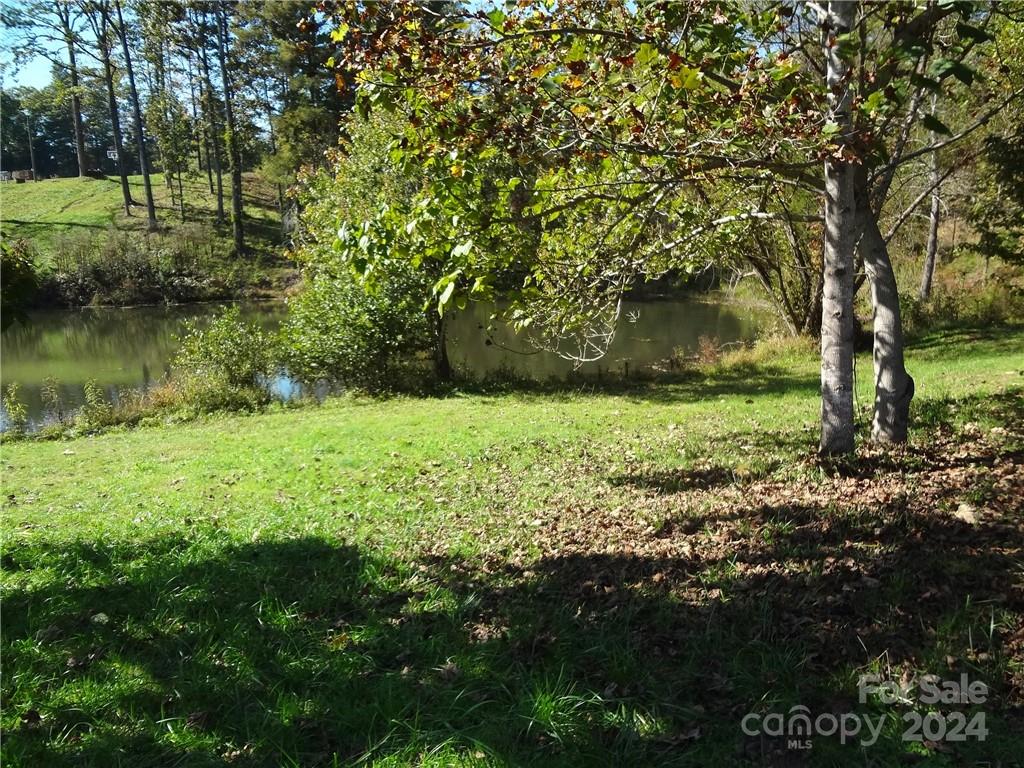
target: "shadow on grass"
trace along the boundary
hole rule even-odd
[[[859,764],[904,765],[915,749],[927,754],[928,765],[1012,764],[1020,752],[1024,594],[1019,584],[1024,538],[1018,510],[969,524],[936,509],[920,509],[899,494],[876,495],[872,504],[791,503],[754,497],[727,512],[704,515],[708,536],[698,542],[692,530],[664,530],[688,555],[638,548],[635,555],[566,546],[521,566],[504,557],[408,557],[316,537],[239,541],[207,520],[186,520],[175,534],[108,542],[35,540],[6,547],[3,564],[9,580],[3,605],[5,765],[341,765],[380,760],[419,765],[845,765],[854,754]],[[932,672],[956,680],[961,672],[990,686],[987,740],[927,749],[901,741],[903,707],[857,703],[856,672],[879,667],[894,680],[905,672]],[[744,737],[739,724],[747,712],[785,712],[799,703],[816,712],[856,712],[891,718],[877,745],[861,751],[818,736],[810,752],[787,750],[781,741]],[[951,502],[962,489],[941,483],[936,503]],[[985,459],[980,447],[965,445],[966,456]],[[919,477],[937,471],[926,454]]]
[[[110,224],[91,224],[80,222],[67,222],[63,221],[56,223],[49,221],[31,221],[8,218],[3,222],[7,225],[18,225],[24,228],[18,235],[22,238],[26,238],[26,231],[30,234],[39,231],[44,231],[55,226],[65,228],[108,229]]]
[[[1020,346],[1020,335],[1024,328],[1020,323],[955,326],[926,332],[908,339],[908,348],[929,354],[936,353],[940,356],[945,356],[951,347],[960,346],[967,348],[972,344],[983,342],[989,345],[994,353],[1018,351]]]
[[[444,395],[456,393],[491,395],[514,393],[548,398],[587,395],[621,395],[643,402],[687,402],[727,396],[742,396],[746,399],[758,395],[814,394],[821,388],[815,375],[794,375],[791,369],[782,366],[743,362],[711,371],[687,370],[646,375],[638,374],[630,378],[614,375],[571,375],[565,378],[539,381],[523,377],[513,377],[494,380],[462,377],[453,388],[439,388],[436,394]]]

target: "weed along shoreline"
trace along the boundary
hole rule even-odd
[[[280,346],[279,334],[288,322],[288,306],[285,302],[262,301],[258,302],[217,302],[139,307],[39,311],[29,314],[27,324],[11,328],[5,335],[5,360],[2,382],[6,395],[3,414],[6,429],[8,412],[19,413],[19,402],[25,409],[25,432],[57,435],[74,430],[75,413],[87,404],[87,389],[100,400],[94,406],[110,405],[103,421],[112,421],[121,403],[132,403],[130,421],[138,417],[136,403],[141,394],[173,384],[175,358],[189,333],[207,328],[229,308],[236,308],[241,322],[252,324],[261,334],[261,347]],[[457,379],[447,387],[520,382],[556,385],[558,381],[629,378],[651,379],[686,367],[688,360],[717,355],[719,350],[750,344],[774,322],[769,312],[756,304],[703,295],[691,297],[625,303],[633,322],[626,322],[603,360],[577,369],[552,353],[536,353],[508,326],[496,325],[488,336],[479,332],[495,308],[490,305],[475,305],[455,314],[448,321],[445,346]],[[289,373],[285,359],[271,360],[259,378],[273,399],[295,401],[305,396],[321,397],[333,388],[327,380],[302,380]]]

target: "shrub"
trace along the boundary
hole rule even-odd
[[[18,391],[20,387],[15,381],[7,386],[3,396],[3,405],[6,416],[7,433],[11,436],[19,436],[24,433],[27,425],[27,407],[21,402]]]
[[[44,379],[41,389],[41,398],[44,411],[55,422],[59,425],[64,425],[69,421],[71,414],[66,407],[59,383],[53,376]]]
[[[37,288],[38,280],[34,264],[34,255],[28,242],[23,240],[8,241],[4,240],[0,244],[0,329],[5,330],[14,322],[22,322],[26,320],[25,310],[29,304]]]
[[[230,307],[219,315],[204,329],[193,323],[189,324],[181,341],[181,348],[172,364],[175,385],[183,402],[201,411],[224,410],[253,410],[269,401],[269,392],[265,384],[276,365],[273,339],[255,324],[242,321],[238,307]]]
[[[413,270],[398,268],[371,291],[366,291],[354,276],[344,271],[337,275],[322,271],[308,277],[306,290],[289,302],[289,314],[280,331],[283,362],[293,376],[308,383],[323,380],[366,389],[392,389],[404,382],[411,373],[424,371],[422,352],[431,348],[433,330],[423,306],[424,289]]]
[[[145,304],[210,300],[234,294],[244,285],[248,276],[244,268],[218,259],[214,232],[203,224],[183,225],[181,231],[173,235],[145,234],[110,229],[105,235],[98,238],[87,233],[60,234],[52,265],[42,280],[41,291],[48,302],[69,306]]]
[[[439,346],[441,326],[435,313],[429,315],[424,306],[430,302],[436,275],[431,277],[427,268],[414,268],[407,259],[381,259],[369,280],[360,279],[333,247],[340,222],[359,222],[373,215],[380,205],[410,199],[422,180],[417,175],[391,161],[388,148],[402,121],[381,112],[366,118],[353,117],[346,125],[347,138],[341,151],[334,155],[331,168],[306,175],[298,191],[302,210],[296,255],[304,270],[305,290],[289,302],[289,316],[280,333],[284,361],[290,373],[308,384],[321,380],[372,390],[401,388],[416,378],[429,378],[429,367],[423,363]],[[447,365],[438,358],[437,374],[447,376]]]
[[[121,421],[113,405],[107,401],[103,390],[96,381],[90,379],[84,385],[84,401],[75,418],[75,425],[86,431],[90,431],[105,427]]]
[[[985,285],[966,290],[957,291],[937,285],[929,299],[921,301],[916,295],[900,294],[901,312],[905,330],[909,334],[920,334],[928,331],[960,326],[993,325],[1024,321],[1024,292],[1010,281],[992,280]]]

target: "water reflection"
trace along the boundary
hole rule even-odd
[[[120,390],[126,388],[147,388],[170,372],[170,362],[178,348],[178,339],[191,319],[203,324],[224,305],[208,304],[171,307],[95,308],[33,312],[28,325],[16,324],[3,334],[0,379],[4,387],[12,381],[19,384],[19,398],[27,407],[29,422],[38,425],[45,414],[42,391],[46,378],[54,378],[62,402],[72,411],[84,402],[84,384],[94,379],[111,402],[116,402]],[[281,303],[251,303],[242,305],[242,315],[268,329],[275,329],[285,314]]]
[[[716,339],[721,343],[752,340],[766,321],[765,313],[759,309],[718,302],[692,299],[654,302],[624,302],[618,329],[606,355],[599,360],[583,364],[578,371],[585,375],[598,375],[603,372],[626,373],[666,360],[678,351],[684,355],[695,352],[702,336]],[[539,380],[564,377],[573,370],[573,363],[552,353],[538,352],[506,326],[499,325],[488,338],[486,331],[492,308],[488,305],[475,305],[454,318],[451,324],[449,353],[454,365],[479,375],[504,371]]]
[[[29,420],[38,426],[44,415],[42,389],[48,376],[56,380],[62,401],[72,411],[84,401],[84,383],[93,378],[113,403],[123,388],[146,388],[166,375],[187,320],[206,321],[220,308],[217,304],[174,307],[112,308],[33,313],[30,325],[12,327],[3,335],[0,382],[18,382],[21,401],[27,406]],[[582,374],[623,373],[664,360],[680,349],[684,355],[697,349],[701,336],[716,338],[720,343],[752,339],[766,319],[761,311],[718,302],[693,299],[656,302],[625,302],[619,330],[605,358],[582,366]],[[535,351],[508,327],[499,325],[489,336],[485,331],[493,308],[489,305],[474,305],[453,317],[449,331],[449,357],[456,367],[479,377],[504,371],[540,380],[563,377],[572,371],[572,364],[554,354]],[[242,316],[270,330],[274,330],[285,316],[285,306],[278,303],[242,304]],[[275,397],[287,400],[303,393],[298,383],[282,373],[267,383]]]

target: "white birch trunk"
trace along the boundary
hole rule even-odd
[[[853,372],[854,343],[853,332],[854,256],[857,236],[854,167],[849,157],[839,159],[831,157],[825,161],[825,219],[824,270],[821,335],[821,422],[820,454],[831,455],[851,453],[854,448]],[[827,14],[822,21],[823,42],[827,65],[827,82],[829,89],[829,121],[839,126],[839,144],[845,147],[851,139],[852,127],[851,105],[852,93],[848,64],[839,54],[838,37],[850,32],[854,25],[858,4],[850,0],[828,2]]]

